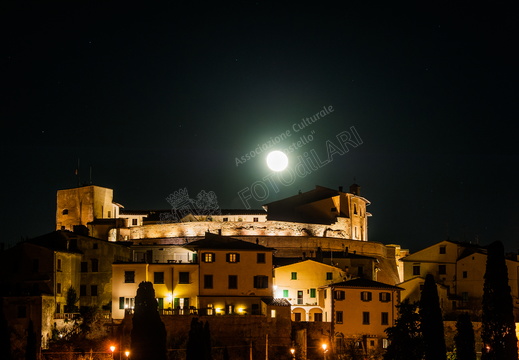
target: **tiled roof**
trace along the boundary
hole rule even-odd
[[[237,250],[246,250],[269,251],[274,250],[274,249],[260,245],[244,241],[230,237],[222,236],[210,233],[206,233],[205,238],[201,240],[194,241],[187,244],[183,247],[190,249],[212,249],[216,250],[220,249]]]
[[[289,301],[287,299],[283,298],[262,298],[262,300],[266,305],[273,306],[285,306],[290,307],[291,305]]]
[[[399,290],[403,290],[402,288],[388,284],[362,278],[359,278],[351,280],[332,284],[330,286],[338,287],[357,288],[375,288],[384,289]]]

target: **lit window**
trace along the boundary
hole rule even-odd
[[[227,255],[226,253],[227,261],[227,262],[232,263],[236,263],[240,261],[240,254],[236,253],[228,253]]]
[[[203,253],[203,262],[210,263],[214,262],[215,260],[215,254],[213,253]]]
[[[276,318],[276,311],[277,310],[273,309],[271,311],[271,316],[272,318]]]

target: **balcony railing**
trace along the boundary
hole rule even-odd
[[[55,313],[54,317],[55,319],[72,320],[78,319],[80,317],[80,313]]]

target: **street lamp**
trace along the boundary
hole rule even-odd
[[[326,360],[327,345],[328,344],[324,343],[322,345],[323,352],[323,356],[324,360]]]
[[[296,349],[292,348],[291,347],[290,352],[292,355],[292,359],[295,359],[295,350]]]
[[[113,360],[114,358],[114,356],[115,346],[113,345],[110,346],[111,356]]]
[[[128,360],[129,359],[130,351],[126,350],[125,353],[126,359]]]

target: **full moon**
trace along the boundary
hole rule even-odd
[[[288,158],[285,153],[281,151],[275,150],[277,151],[273,151],[268,154],[266,160],[268,167],[272,170],[277,172],[282,171],[288,166]]]

